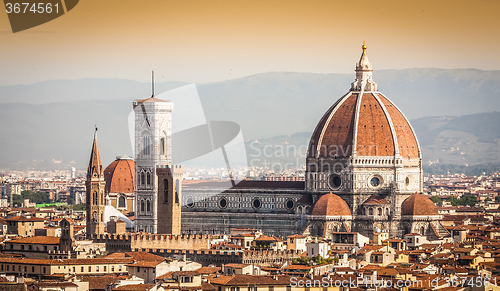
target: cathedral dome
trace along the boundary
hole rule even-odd
[[[421,194],[415,193],[409,197],[404,200],[401,206],[401,215],[439,215],[437,208],[431,200],[425,196]]]
[[[314,204],[309,213],[309,215],[334,216],[351,216],[351,212],[346,202],[340,197],[330,192],[330,193],[322,195],[320,199]]]
[[[134,193],[135,189],[134,185],[135,181],[134,176],[135,178],[134,170],[135,164],[132,158],[125,155],[115,158],[117,159],[107,166],[104,172],[105,186],[105,193]]]
[[[419,145],[415,134],[410,124],[404,115],[393,102],[377,90],[377,84],[372,81],[372,67],[365,52],[366,46],[363,46],[363,52],[360,60],[356,67],[356,80],[352,83],[350,92],[339,99],[331,106],[321,119],[314,131],[310,141],[308,152],[308,158],[340,158],[354,156],[397,156],[414,159],[421,158]]]

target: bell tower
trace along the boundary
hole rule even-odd
[[[154,76],[153,78],[153,88],[151,97],[146,99],[133,102],[133,109],[135,113],[135,177],[136,181],[135,186],[136,199],[135,214],[135,231],[143,231],[149,233],[158,233],[159,221],[159,195],[157,169],[167,167],[172,164],[171,153],[171,145],[172,123],[173,102],[159,99],[154,94]]]
[[[87,238],[90,238],[94,235],[104,234],[104,208],[105,210],[104,192],[105,184],[103,167],[101,161],[97,139],[97,127],[94,134],[94,139],[87,173],[86,186],[86,228]]]

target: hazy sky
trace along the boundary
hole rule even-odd
[[[424,1],[326,0],[322,1],[264,0],[208,0],[144,1],[82,0],[75,8],[65,15],[41,26],[13,34],[6,13],[0,13],[0,85],[27,84],[52,79],[103,78],[119,78],[148,81],[152,68],[157,72],[157,81],[213,82],[226,80],[263,72],[280,71],[327,73],[353,73],[355,62],[359,59],[361,45],[364,39],[368,47],[368,55],[375,70],[411,68],[415,67],[500,69],[500,58],[497,52],[500,47],[500,1],[441,0]]]

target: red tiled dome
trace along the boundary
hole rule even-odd
[[[387,98],[381,94],[372,92],[363,94],[352,92],[338,100],[324,115],[317,126],[312,136],[309,148],[308,157],[332,157],[336,154],[340,157],[347,157],[352,155],[353,142],[356,137],[356,147],[358,156],[394,156],[396,152],[395,147],[397,146],[399,155],[403,157],[419,158],[419,146],[414,132],[408,121],[398,108]],[[354,126],[358,115],[358,126]]]
[[[314,205],[310,210],[309,215],[335,216],[350,216],[351,212],[346,202],[340,197],[330,192],[329,194],[324,194]]]
[[[404,158],[420,158],[420,150],[415,133],[407,119],[394,103],[377,90],[377,86],[372,79],[372,69],[365,52],[366,47],[364,47],[362,56],[356,68],[356,81],[352,83],[351,91],[336,101],[322,117],[312,135],[308,152],[308,158],[351,157],[355,148],[357,156],[394,156],[398,154]]]
[[[104,171],[105,187],[105,193],[134,193],[135,189],[135,178],[135,164],[132,158],[125,156],[121,157],[117,157],[117,159],[110,164]]]
[[[433,202],[428,198],[421,194],[415,193],[409,197],[404,200],[401,206],[401,215],[439,215],[437,208]]]

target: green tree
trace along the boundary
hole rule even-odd
[[[430,200],[436,204],[442,204],[442,203],[441,199],[437,196],[432,196]]]
[[[492,199],[488,197],[488,198],[485,199],[484,202],[488,202],[493,200]]]
[[[447,199],[447,201],[451,203],[452,206],[456,206],[460,205],[460,204],[459,200],[452,196],[449,196]]]
[[[476,196],[470,195],[465,195],[461,197],[459,201],[460,205],[465,205],[472,206],[476,204],[477,202],[477,200]]]
[[[78,211],[82,211],[86,210],[86,205],[83,203],[79,204],[77,204],[73,206],[73,210]]]
[[[495,201],[499,203],[500,203],[500,195],[496,195],[498,196],[495,196]]]

